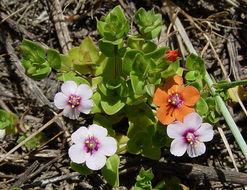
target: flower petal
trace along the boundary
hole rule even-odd
[[[92,126],[91,124],[89,128],[88,128],[90,136],[93,135],[97,137],[98,138],[106,137],[108,132],[106,128],[103,127],[96,124],[92,124]]]
[[[174,115],[172,114],[174,110],[174,109],[169,106],[162,106],[164,107],[160,107],[157,111],[157,115],[158,119],[162,124],[167,125],[173,122],[175,119]]]
[[[183,78],[180,76],[176,75],[172,77],[171,77],[166,80],[166,83],[165,88],[168,89],[172,88],[172,86],[177,85],[178,86],[182,86],[183,84]]]
[[[155,92],[153,98],[153,103],[158,106],[164,106],[168,104],[168,95],[164,89],[163,87],[158,87]]]
[[[192,128],[196,130],[202,125],[202,120],[201,116],[197,113],[195,112],[193,112],[185,116],[183,122],[186,127]]]
[[[193,145],[189,145],[187,149],[187,154],[191,157],[193,157],[191,158],[199,156],[205,153],[206,149],[206,147],[204,143],[199,143],[201,142],[197,143],[197,147],[196,147]]]
[[[63,108],[69,104],[67,102],[68,98],[65,94],[64,94],[61,92],[58,93],[57,92],[54,98],[54,102],[55,106],[59,109],[65,109]]]
[[[83,102],[82,100],[80,106],[77,107],[77,109],[81,112],[85,114],[89,114],[94,104],[93,103],[91,100],[84,100]]]
[[[183,140],[185,139],[182,138],[178,139],[174,139],[171,144],[170,149],[171,154],[175,155],[176,156],[182,156],[186,151],[188,144]]]
[[[80,84],[77,88],[76,92],[75,93],[75,94],[80,96],[82,99],[82,100],[86,100],[92,97],[93,92],[92,91],[91,87],[86,84]]]
[[[71,94],[75,94],[75,93],[77,89],[77,84],[73,81],[66,81],[62,84],[61,89],[61,90],[65,95],[70,96]]]
[[[94,170],[98,170],[100,169],[105,165],[106,161],[106,157],[104,155],[95,153],[96,154],[92,154],[89,159],[86,160],[86,165],[89,169]]]
[[[71,160],[75,163],[80,164],[84,162],[88,159],[89,159],[90,155],[90,154],[85,151],[83,145],[84,144],[74,144],[76,145],[72,145],[69,149],[68,153]]]
[[[101,151],[104,155],[109,156],[113,155],[116,152],[117,148],[117,143],[115,139],[111,137],[106,137],[104,138],[103,138],[99,140],[101,144]]]
[[[70,107],[72,106],[68,105],[64,108],[63,113],[63,115],[70,118],[71,119],[77,119],[78,118],[80,113],[77,109],[78,108],[74,108],[74,109]]]
[[[198,90],[194,87],[192,86],[189,86],[185,87],[182,93],[183,99],[184,100],[184,104],[188,106],[192,106],[196,104],[196,103],[199,99],[200,98],[200,94]]]
[[[183,122],[184,117],[190,113],[195,112],[195,109],[194,108],[183,105],[179,108],[176,108],[174,111],[174,116],[178,121]]]
[[[186,130],[186,129],[183,124],[184,123],[178,122],[180,121],[176,121],[172,123],[167,126],[167,135],[171,138],[182,138],[185,130]]]
[[[88,136],[88,129],[85,127],[83,126],[78,129],[71,135],[71,139],[73,143],[79,144],[83,144],[85,140]]]
[[[212,125],[211,125],[208,123],[202,123],[201,127],[196,131],[199,136],[199,140],[204,141],[204,142],[211,141],[213,139],[214,133]]]

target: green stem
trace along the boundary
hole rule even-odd
[[[215,90],[212,86],[213,84],[213,82],[210,77],[208,73],[206,72],[204,79],[206,82],[213,95],[215,96],[215,99],[220,110],[226,121],[232,132],[232,133],[240,147],[246,159],[247,159],[247,147],[246,143],[241,134],[237,126],[229,112],[224,102],[220,96],[218,95],[216,95]]]
[[[222,89],[227,89],[235,87],[240,85],[244,85],[247,84],[247,80],[240,80],[240,81],[226,82],[228,81],[220,82],[219,82],[213,85],[214,88],[219,89],[217,88]]]

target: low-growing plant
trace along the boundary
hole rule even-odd
[[[210,141],[213,137],[213,128],[211,124],[218,122],[220,115],[219,109],[214,97],[208,89],[204,79],[206,71],[203,59],[195,54],[190,54],[186,60],[185,68],[181,67],[177,50],[172,50],[168,47],[158,47],[153,40],[160,37],[162,22],[161,14],[155,14],[153,9],[148,12],[141,8],[135,14],[134,20],[138,28],[138,33],[129,34],[129,22],[126,18],[121,7],[117,6],[105,16],[97,20],[97,29],[102,38],[96,43],[89,37],[85,38],[80,45],[69,50],[68,55],[61,54],[53,49],[44,50],[41,46],[31,41],[24,39],[20,48],[23,55],[22,62],[27,76],[35,80],[39,80],[48,76],[52,70],[56,71],[58,81],[62,81],[61,91],[55,95],[54,103],[58,109],[63,109],[63,115],[73,119],[80,117],[80,112],[94,115],[92,123],[89,128],[78,126],[72,136],[73,145],[69,148],[69,155],[72,161],[70,167],[84,175],[92,174],[92,170],[101,170],[104,177],[114,187],[119,185],[118,169],[119,163],[118,154],[123,154],[127,152],[156,160],[160,158],[164,146],[170,146],[172,155],[181,156],[187,151],[189,157],[195,157],[205,153],[206,147],[203,141]],[[142,169],[137,180],[136,189],[144,185],[151,187],[150,181],[153,175]],[[227,87],[216,84],[217,88],[225,89]],[[126,131],[125,134],[119,131]],[[174,139],[172,143],[170,138]]]

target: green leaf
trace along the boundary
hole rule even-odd
[[[5,111],[0,109],[0,130],[4,129],[9,126],[13,124],[12,123],[9,115],[8,112]]]
[[[155,85],[153,84],[147,84],[146,86],[145,84],[145,89],[148,95],[152,97],[153,97],[155,89]]]
[[[79,47],[80,49],[80,53],[81,53],[85,56],[83,57],[87,57],[87,62],[89,62],[93,64],[95,64],[99,58],[99,53],[92,39],[90,38],[92,37],[88,37],[83,40],[82,41]]]
[[[137,176],[135,185],[134,190],[152,190],[152,184],[151,180],[155,177],[154,176],[152,172],[152,169],[150,169],[146,171],[142,168],[141,169],[138,176]]]
[[[145,94],[146,90],[145,92],[145,85],[146,85],[142,78],[140,78],[133,70],[130,74],[131,83],[133,90],[136,95],[141,95]]]
[[[118,45],[122,43],[122,39],[120,39],[116,41],[113,42],[102,39],[100,40],[99,41],[99,48],[102,52],[104,54],[109,57],[114,57],[116,54],[117,53]]]
[[[44,142],[46,137],[45,137],[44,133],[40,133],[38,134],[34,137],[32,138],[24,144],[27,149],[31,150],[35,149],[40,146],[42,142]],[[30,136],[30,134],[26,134],[22,136],[17,140],[17,143],[21,143],[23,141],[28,137]]]
[[[61,67],[61,68],[57,70],[67,71],[67,72],[71,71],[71,67],[72,61],[71,57],[61,54],[60,53]]]
[[[159,14],[155,14],[153,8],[151,11],[147,12],[142,8],[140,8],[135,14],[135,21],[138,25],[139,26],[139,30],[142,36],[145,40],[150,40],[154,38],[159,36],[161,31],[162,21],[162,16]]]
[[[196,110],[196,112],[202,116],[203,115],[207,113],[208,111],[208,106],[206,102],[203,98],[200,97],[195,106]]]
[[[194,71],[190,71],[185,75],[185,79],[189,81],[193,81],[201,77],[200,73],[197,71],[196,71],[192,70]]]
[[[160,148],[152,146],[145,146],[143,147],[142,156],[155,160],[159,160],[161,155],[161,153]]]
[[[125,105],[126,98],[122,98],[118,97],[117,93],[114,97],[114,95],[110,96],[106,96],[102,95],[101,98],[102,98],[101,103],[101,105],[105,113],[109,115],[112,115],[116,113],[122,109]]]
[[[177,74],[179,73],[177,73],[179,69],[180,63],[177,59],[174,63],[173,61],[171,64],[170,63],[167,69],[161,73],[162,77],[163,78],[165,78],[166,79],[171,77]]]
[[[115,154],[113,155],[107,159],[106,164],[101,170],[102,174],[108,183],[113,187],[118,187],[119,185],[119,177],[118,168],[120,163],[120,159],[119,159],[118,155]]]
[[[45,50],[39,45],[38,44],[26,39],[25,38],[22,42],[22,46],[21,44],[20,49],[22,52],[24,59],[28,59],[26,60],[33,59],[35,61],[36,61],[40,58],[45,58]]]
[[[100,34],[105,40],[112,41],[116,41],[116,40],[125,38],[127,36],[129,29],[129,22],[125,17],[122,8],[119,6],[117,6],[109,12],[106,17],[104,17],[100,20],[101,21],[97,20],[97,29]]]
[[[82,84],[86,84],[90,86],[91,86],[89,82],[85,79],[81,77],[77,76],[76,77],[76,73],[72,71],[71,72],[65,73],[57,73],[57,76],[58,80],[66,82],[65,81],[71,80],[76,82],[78,86],[79,85]]]
[[[127,143],[127,149],[129,153],[138,155],[139,154],[142,152],[142,149],[140,144],[137,144],[135,140],[134,139],[130,139]]]
[[[48,63],[45,59],[45,52],[43,48],[37,44],[29,40],[24,39],[22,42],[22,46],[21,44],[20,49],[23,55],[22,62],[22,64],[25,69],[25,74],[29,77],[35,80],[39,80],[44,78],[48,76],[50,74],[51,70],[51,69]]]
[[[59,52],[53,49],[48,49],[47,52],[47,60],[50,66],[55,69],[60,69],[61,67],[61,60]]]
[[[203,76],[205,75],[206,71],[205,64],[203,60],[200,56],[198,56],[195,54],[191,53],[187,58],[186,61],[186,65],[185,63],[186,68],[190,71],[197,71]]]
[[[96,91],[93,95],[91,99],[92,100],[94,105],[92,109],[91,108],[91,113],[100,113],[102,112],[101,101],[101,97],[100,93]]]
[[[83,164],[77,164],[71,161],[70,164],[71,168],[75,171],[81,174],[82,175],[89,175],[93,173],[93,171],[89,169]]]
[[[129,75],[129,74],[132,70],[132,66],[134,62],[137,57],[138,56],[143,55],[143,53],[141,51],[137,50],[129,50],[129,52],[128,50],[123,58],[122,70],[124,74]],[[141,55],[138,55],[139,53]]]

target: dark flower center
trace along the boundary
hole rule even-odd
[[[183,100],[182,96],[180,96],[182,95],[176,92],[172,91],[170,92],[168,92],[169,97],[168,98],[168,103],[175,108],[178,108],[182,106],[184,101]]]
[[[76,95],[70,95],[68,100],[68,104],[70,104],[72,108],[74,108],[80,105],[81,99],[81,97]]]
[[[94,152],[98,151],[100,144],[97,138],[93,136],[90,137],[90,136],[85,140],[84,145],[85,148],[87,153],[93,154]]]

